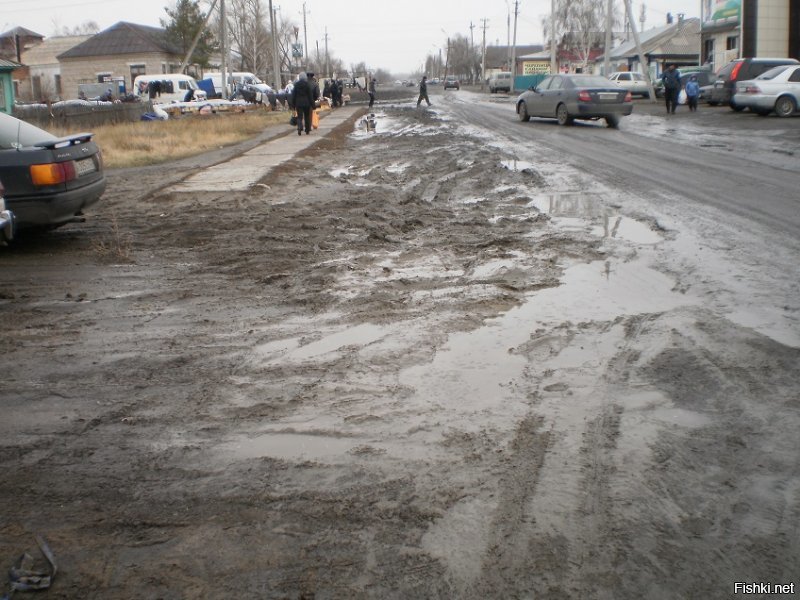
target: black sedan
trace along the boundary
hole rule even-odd
[[[570,125],[576,120],[592,120],[605,119],[609,127],[616,128],[619,124],[621,116],[631,115],[633,108],[631,92],[621,88],[604,77],[578,74],[559,74],[546,77],[542,82],[521,94],[517,99],[516,108],[520,121],[527,122],[533,117],[556,118],[561,125]]]
[[[77,220],[85,208],[97,202],[103,193],[106,185],[100,150],[92,140],[92,133],[85,133],[59,138],[37,127],[8,115],[0,113],[0,177],[5,187],[5,207],[14,213],[17,229],[34,228],[52,228]]]

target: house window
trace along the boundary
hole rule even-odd
[[[5,80],[0,76],[0,111],[5,112],[6,108],[6,99],[5,84]]]
[[[737,49],[738,40],[738,36],[728,36],[726,39],[726,50],[733,50]]]
[[[38,101],[42,99],[42,94],[41,77],[38,75],[36,75],[31,77],[33,100]]]
[[[703,64],[709,64],[713,63],[714,59],[714,39],[707,39],[704,43],[704,49]]]
[[[112,72],[105,72],[103,73],[97,73],[97,82],[99,83],[103,83],[111,81]]]
[[[55,90],[56,94],[60,97],[62,94],[62,86],[61,75],[59,74],[55,74],[54,77]]]

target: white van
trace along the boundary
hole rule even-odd
[[[511,93],[513,86],[512,77],[510,72],[498,72],[491,75],[489,79],[488,85],[490,93],[495,93],[501,90]]]
[[[258,78],[255,74],[247,72],[228,72],[228,96],[230,97],[236,89],[237,85],[248,86],[253,90],[263,94],[272,92],[272,88]],[[222,76],[220,72],[205,72],[203,78],[211,80],[216,94],[221,94],[222,88]]]
[[[133,92],[144,100],[150,98],[155,103],[183,102],[189,91],[201,91],[193,77],[181,74],[159,74],[155,75],[140,75],[135,78]]]

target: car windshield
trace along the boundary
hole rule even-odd
[[[782,66],[777,66],[770,69],[759,76],[755,79],[764,80],[768,80],[773,79],[782,73],[793,65],[780,65]]]
[[[14,149],[34,146],[42,142],[47,142],[57,139],[57,137],[39,128],[10,116],[0,113],[0,149]]]

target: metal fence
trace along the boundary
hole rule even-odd
[[[520,92],[528,89],[532,86],[537,85],[549,74],[538,74],[534,75],[516,76],[514,79],[514,91],[518,91]]]
[[[153,111],[150,101],[130,103],[69,103],[54,105],[37,104],[33,105],[15,105],[13,112],[14,116],[39,127],[46,129],[57,127],[73,130],[88,129],[104,124],[137,121],[141,119],[142,114]]]

